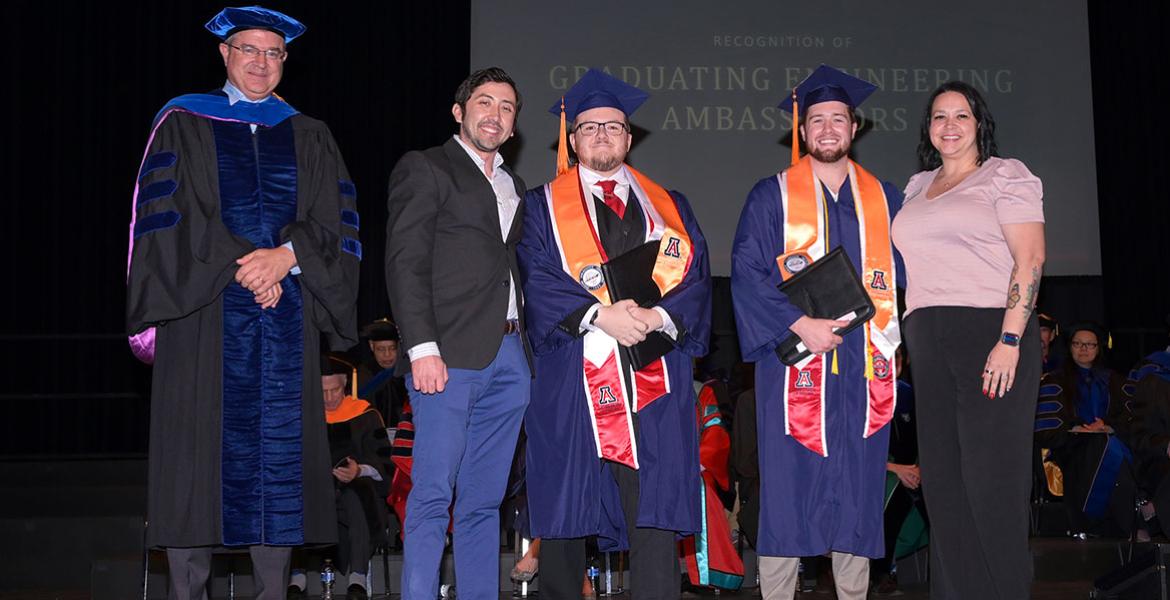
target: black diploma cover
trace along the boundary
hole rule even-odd
[[[642,308],[648,308],[656,305],[661,299],[661,292],[653,278],[653,273],[661,241],[654,240],[616,257],[600,266],[611,300],[615,303],[622,300],[631,299]],[[625,362],[636,370],[640,370],[652,362],[674,349],[674,344],[664,333],[657,331],[648,332],[645,340],[631,347],[619,346]]]
[[[849,325],[838,329],[837,334],[843,336],[872,318],[875,313],[875,308],[855,268],[842,247],[838,247],[777,287],[788,296],[790,302],[802,310],[807,317],[821,319],[850,319]],[[785,365],[794,365],[810,355],[798,335],[792,333],[779,344],[775,351]]]

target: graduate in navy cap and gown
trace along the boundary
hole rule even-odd
[[[554,598],[578,597],[585,563],[585,537],[597,536],[600,551],[630,548],[631,598],[678,598],[681,591],[675,536],[700,530],[700,475],[691,360],[705,355],[710,326],[710,279],[705,239],[684,196],[666,189],[624,163],[632,140],[628,119],[648,95],[598,70],[589,70],[550,111],[563,117],[559,175],[552,182],[527,192],[523,238],[518,250],[536,376],[525,426],[528,437],[527,479],[532,535],[541,538],[541,594]],[[653,277],[663,297],[655,306],[641,307],[628,300],[612,302],[599,265],[649,242],[657,243],[658,252]],[[665,336],[670,342],[669,352],[635,372],[618,348],[642,342],[648,336]],[[572,121],[568,136],[580,163],[570,170],[564,148],[566,118]]]
[[[258,7],[224,9],[205,26],[222,41],[219,46],[228,81],[214,92],[181,96],[169,102],[155,118],[135,187],[128,259],[127,325],[135,355],[153,365],[146,544],[167,549],[172,598],[205,598],[213,547],[249,547],[252,556],[258,598],[284,597],[291,546],[334,542],[337,536],[318,358],[322,335],[338,350],[356,344],[355,305],[360,254],[354,187],[328,128],[274,96],[287,54],[286,45],[306,28],[288,15]]]
[[[741,347],[745,360],[755,362],[761,498],[757,551],[760,556],[761,591],[767,599],[793,598],[799,557],[832,553],[838,598],[864,599],[868,586],[868,559],[884,555],[882,509],[890,418],[894,410],[896,382],[893,354],[900,340],[894,285],[901,281],[901,266],[889,239],[889,223],[903,201],[898,188],[871,175],[847,156],[858,125],[854,110],[877,87],[822,64],[779,106],[794,113],[793,165],[781,173],[761,179],[747,196],[733,244],[732,290]],[[802,313],[777,286],[837,247],[843,247],[877,309],[873,319],[842,337],[833,331],[849,322],[813,318]],[[775,352],[779,343],[795,333],[814,355],[792,367],[782,364]],[[798,124],[809,154],[799,159]]]

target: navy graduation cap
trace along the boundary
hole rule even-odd
[[[807,110],[809,106],[828,101],[840,101],[854,109],[867,99],[878,87],[874,84],[827,65],[822,64],[795,88],[794,93],[783,100],[777,107],[789,112],[793,112],[793,101],[795,95],[801,109]]]
[[[258,6],[248,7],[227,7],[205,24],[205,28],[222,40],[226,40],[229,36],[237,31],[251,29],[262,29],[271,31],[283,37],[286,44],[305,32],[306,28],[302,23],[280,12]]]
[[[549,110],[550,114],[560,117],[560,132],[557,155],[556,174],[561,175],[569,169],[568,151],[566,137],[566,120],[574,122],[581,113],[594,108],[607,107],[621,110],[628,118],[649,98],[649,94],[640,89],[597,69],[590,68]]]
[[[815,104],[831,101],[839,101],[854,109],[867,99],[878,87],[874,84],[827,65],[822,64],[793,89],[791,95],[785,98],[777,107],[793,114],[792,143],[791,163],[796,164],[800,159],[800,139],[799,129],[796,125],[800,122],[799,110],[806,110]]]
[[[590,69],[564,94],[563,99],[565,115],[569,121],[574,121],[579,114],[593,108],[608,107],[621,110],[628,118],[649,98],[649,94],[597,69]],[[555,116],[560,116],[563,102],[559,98],[548,111]]]

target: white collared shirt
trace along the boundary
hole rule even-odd
[[[229,81],[225,81],[223,89],[228,98],[229,105],[234,106],[236,103],[241,101],[253,104],[257,104],[265,102],[271,97],[271,95],[259,100],[250,100],[233,84]],[[255,133],[257,128],[257,124],[250,124],[251,132]]]
[[[588,190],[598,198],[603,198],[604,191],[598,182],[605,180],[611,180],[617,183],[614,189],[614,193],[624,205],[628,205],[631,186],[630,185],[629,174],[624,165],[615,173],[610,176],[605,176],[578,164],[578,171],[581,182],[582,188]],[[657,330],[666,334],[672,339],[677,339],[678,333],[677,328],[668,312],[656,305],[653,310],[658,311],[662,319],[663,325]],[[585,314],[580,324],[581,331],[595,331],[599,329],[591,322],[602,304],[596,302]],[[598,227],[595,219],[593,227]]]
[[[473,161],[492,187],[496,200],[502,238],[506,241],[516,215],[520,200],[513,179],[502,167],[504,160],[498,153],[494,154],[491,177],[487,175],[485,160],[459,137],[455,134],[454,139],[464,150]],[[412,361],[425,356],[442,356],[436,341],[426,341],[412,347],[406,352]],[[509,273],[509,300],[507,314],[507,320],[518,320],[518,307],[515,280]]]
[[[583,166],[579,166],[578,171],[583,189],[588,190],[598,198],[603,198],[603,188],[597,183],[604,180],[611,180],[617,183],[614,190],[614,194],[620,199],[623,204],[628,204],[630,188],[629,177],[628,173],[624,167],[611,176],[604,176],[589,169]]]

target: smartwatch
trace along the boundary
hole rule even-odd
[[[1020,340],[1020,335],[1008,332],[1003,332],[1001,338],[1000,342],[1007,346],[1018,347]]]

